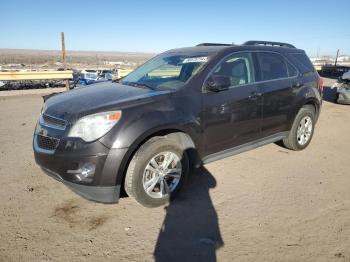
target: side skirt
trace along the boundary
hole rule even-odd
[[[228,149],[212,154],[209,155],[203,158],[203,164],[205,164],[218,160],[231,156],[247,151],[254,149],[261,146],[279,141],[283,139],[288,136],[289,132],[281,132],[274,135],[273,135],[260,139],[241,145]]]

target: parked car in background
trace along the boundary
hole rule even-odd
[[[84,73],[80,73],[79,75],[79,79],[78,84],[84,85],[88,85],[100,82],[109,81],[109,79],[107,79],[104,77],[99,76],[99,74],[97,73],[90,72],[86,72]]]
[[[33,139],[35,161],[48,174],[87,199],[107,203],[117,202],[122,189],[144,206],[153,207],[165,204],[180,191],[192,167],[201,165],[273,142],[280,141],[290,150],[304,150],[311,141],[321,108],[323,83],[304,51],[289,44],[264,41],[248,41],[242,45],[216,44],[206,43],[193,47],[176,49],[160,54],[124,77],[119,83],[110,82],[100,83],[54,96],[47,100],[40,115]]]
[[[340,104],[350,104],[350,69],[349,71],[343,74],[334,85],[332,88],[336,88],[337,90],[336,98],[336,102]]]
[[[113,80],[114,78],[115,73],[111,70],[102,70],[100,74],[99,75],[100,77],[105,79],[108,80]]]

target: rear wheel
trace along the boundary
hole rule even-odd
[[[140,147],[133,157],[128,167],[125,179],[125,190],[129,196],[134,197],[141,205],[148,207],[156,207],[165,204],[178,193],[180,189],[183,185],[188,175],[189,163],[186,152],[175,141],[161,137],[155,137],[148,141]]]
[[[315,111],[313,106],[309,105],[305,105],[305,106],[301,108],[294,121],[292,128],[289,133],[288,137],[286,137],[283,141],[284,146],[292,150],[301,150],[307,147],[311,141],[313,135],[315,123]]]

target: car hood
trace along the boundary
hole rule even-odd
[[[45,114],[72,122],[85,115],[91,114],[104,111],[119,109],[133,102],[137,103],[141,101],[139,100],[152,99],[157,96],[169,93],[171,91],[161,91],[141,88],[118,84],[118,83],[109,82],[107,83],[100,83],[91,85],[87,87],[77,89],[52,96],[46,102],[44,108]]]

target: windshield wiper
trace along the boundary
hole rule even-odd
[[[148,88],[149,89],[154,90],[154,88],[144,83],[134,82],[127,82],[124,84],[136,87],[144,88]]]

